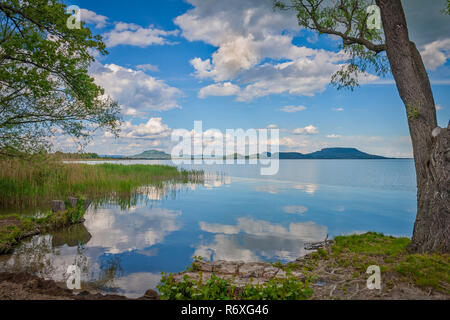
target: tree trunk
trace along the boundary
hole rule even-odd
[[[395,81],[401,98],[405,104],[412,143],[416,170],[418,191],[417,196],[417,215],[411,244],[408,248],[410,252],[450,252],[450,128],[438,129],[437,124],[435,104],[428,76],[420,54],[414,43],[409,40],[408,30],[401,0],[375,0],[380,9],[386,41],[387,55]]]

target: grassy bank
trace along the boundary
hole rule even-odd
[[[200,182],[203,176],[202,172],[179,171],[176,167],[160,165],[133,165],[101,164],[93,165],[73,163],[64,163],[53,159],[37,160],[6,159],[0,161],[0,208],[22,208],[45,204],[54,199],[62,199],[68,196],[81,196],[93,199],[112,195],[127,195],[133,192],[139,187],[145,185],[158,185],[164,182]]]
[[[268,299],[272,300],[290,299],[381,299],[450,299],[450,254],[407,254],[406,247],[411,241],[407,238],[398,238],[387,236],[377,233],[370,232],[362,235],[339,236],[335,238],[334,244],[324,249],[320,249],[294,262],[285,264],[273,263],[274,267],[282,269],[286,276],[279,279],[274,278],[262,285],[248,284],[241,288],[237,288],[230,279],[226,280],[219,277],[213,273],[210,279],[203,279],[198,270],[198,259],[187,270],[181,281],[175,281],[175,274],[165,274],[158,288],[162,299]],[[381,270],[381,290],[368,290],[366,284],[368,277],[367,268],[372,265],[378,265]],[[201,276],[197,278],[191,277],[193,273]]]
[[[380,266],[383,282],[385,289],[392,289],[401,282],[406,285],[420,288],[427,292],[436,291],[450,296],[450,254],[407,254],[406,247],[410,244],[410,239],[392,237],[377,233],[370,232],[362,235],[339,236],[335,238],[335,243],[328,250],[320,249],[311,255],[311,259],[301,267],[312,275],[323,269],[348,270],[354,279],[362,278],[367,279],[366,269],[371,265],[376,265]],[[345,280],[342,288],[345,292]]]
[[[39,217],[26,217],[15,215],[0,216],[0,254],[9,253],[19,241],[27,237],[67,227],[74,224],[81,223],[85,212],[83,200],[79,200],[76,206],[67,208],[67,210],[55,213],[50,212],[43,214]]]

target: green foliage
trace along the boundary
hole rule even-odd
[[[445,14],[450,15],[450,0],[447,0],[447,5],[446,9],[444,9],[441,11]]]
[[[185,275],[182,281],[175,281],[173,274],[164,274],[158,288],[162,299],[167,300],[230,300],[234,299],[239,300],[303,300],[312,296],[313,291],[309,286],[309,282],[303,282],[294,277],[289,275],[285,278],[274,278],[263,284],[248,284],[241,288],[236,287],[231,281],[220,278],[213,274],[208,280],[204,281],[201,278],[202,273],[200,272],[199,280],[197,280]]]
[[[332,82],[338,89],[345,88],[352,89],[359,85],[360,79],[367,72],[373,72],[378,75],[383,76],[389,72],[389,65],[387,57],[383,52],[385,51],[384,36],[382,30],[367,28],[367,21],[370,15],[366,12],[368,7],[375,4],[375,0],[344,0],[334,1],[312,0],[274,0],[274,7],[281,10],[293,10],[296,12],[299,25],[310,30],[316,31],[320,34],[327,34],[337,36],[342,39],[342,43],[341,47],[343,55],[348,57],[346,62],[332,77]]]
[[[202,274],[201,270],[198,274],[198,280],[184,274],[182,281],[175,281],[175,274],[165,273],[164,272],[160,283],[157,287],[160,293],[161,299],[168,300],[231,300],[235,299],[240,300],[303,300],[311,297],[313,292],[310,286],[310,281],[302,282],[288,272],[286,278],[273,278],[264,284],[256,284],[250,283],[240,288],[234,285],[232,281],[223,279],[212,273],[209,279],[203,280]],[[198,263],[204,259],[201,257],[194,257],[194,262],[185,270],[189,272],[195,272],[200,270]]]
[[[75,137],[81,143],[86,140],[95,128],[102,127],[116,134],[118,130],[119,110],[117,103],[108,99],[102,98],[104,92],[88,74],[88,67],[94,61],[93,52],[97,52],[103,55],[108,54],[101,37],[92,35],[91,31],[82,24],[80,29],[69,29],[66,24],[70,14],[66,13],[66,7],[61,0],[2,0],[0,4],[0,110],[0,153],[6,155],[15,155],[21,152],[38,152],[49,147],[48,138],[57,132]]]
[[[212,274],[210,278],[206,281],[198,280],[193,279],[186,275],[182,281],[176,282],[173,274],[165,274],[164,272],[161,282],[157,287],[160,293],[161,299],[166,300],[229,300],[233,298],[237,289],[227,281],[220,278]]]
[[[187,271],[194,272],[195,272],[200,270],[200,267],[199,262],[203,260],[203,257],[199,256],[194,256],[193,259],[194,260],[192,264],[187,269]]]
[[[56,213],[48,212],[40,217],[24,217],[17,215],[0,216],[0,254],[9,253],[19,241],[25,237],[62,228],[78,223],[81,221],[85,212],[83,205],[84,201],[83,200],[74,208],[69,208],[65,211]]]
[[[261,284],[257,285],[247,284],[237,298],[244,300],[305,300],[312,296],[313,292],[309,285],[309,281],[303,282],[295,277],[289,275],[289,272],[286,278],[273,278],[263,285]]]

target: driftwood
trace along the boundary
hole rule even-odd
[[[325,240],[318,242],[305,243],[304,245],[304,249],[307,250],[314,250],[325,247],[333,243],[334,241],[332,240],[328,240],[328,234],[325,239]]]

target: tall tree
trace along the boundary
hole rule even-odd
[[[415,44],[409,39],[408,28],[401,0],[378,0],[374,1],[364,0],[291,0],[289,4],[279,1],[274,1],[276,8],[296,11],[299,25],[322,34],[328,34],[340,37],[342,41],[342,48],[349,56],[348,63],[332,76],[332,81],[338,88],[347,87],[353,88],[358,85],[358,77],[368,71],[382,75],[391,70],[406,111],[413,148],[417,180],[417,214],[411,244],[408,249],[412,252],[450,252],[450,128],[439,128],[437,124],[436,109],[429,78],[420,54]],[[371,24],[376,25],[376,10],[380,10],[382,28],[369,28]],[[367,7],[377,5],[371,13]]]
[[[0,154],[16,154],[20,152],[36,152],[47,148],[51,137],[65,134],[75,137],[78,142],[86,141],[94,130],[101,127],[114,133],[118,132],[119,108],[115,102],[104,96],[103,89],[96,85],[88,73],[88,67],[94,60],[93,54],[97,52],[103,55],[107,54],[104,44],[99,36],[94,36],[82,23],[74,28],[69,28],[68,19],[72,19],[65,6],[60,0],[1,0],[0,5]]]

